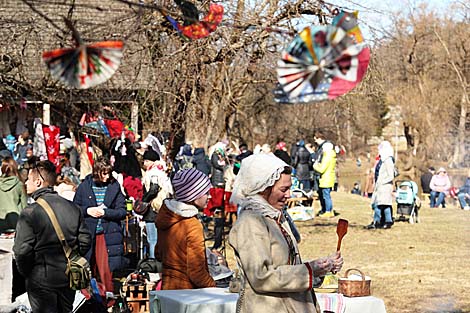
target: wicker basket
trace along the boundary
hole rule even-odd
[[[338,293],[342,294],[348,297],[353,297],[370,296],[370,288],[371,280],[369,279],[366,280],[364,273],[358,269],[350,268],[345,273],[345,277],[339,278],[338,285],[339,289]],[[352,280],[348,279],[348,274],[349,276],[350,271],[356,271],[360,273],[362,280]]]

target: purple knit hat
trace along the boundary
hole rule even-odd
[[[191,202],[201,197],[209,192],[211,185],[209,177],[200,171],[193,168],[182,170],[176,173],[172,181],[173,186],[176,200],[182,202]]]

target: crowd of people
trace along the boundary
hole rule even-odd
[[[232,197],[232,191],[236,188],[238,179],[250,179],[266,175],[253,167],[244,170],[244,164],[254,160],[282,166],[287,171],[281,176],[285,182],[297,178],[300,182],[299,187],[309,193],[313,188],[319,192],[322,205],[321,216],[334,216],[330,194],[335,184],[336,152],[332,143],[320,133],[315,133],[316,151],[302,140],[294,144],[290,156],[285,142],[279,142],[273,152],[268,144],[258,145],[251,151],[245,143],[230,148],[227,141],[218,142],[207,151],[199,144],[189,142],[182,145],[173,162],[167,162],[165,148],[155,136],[150,135],[140,143],[124,136],[110,140],[108,149],[102,149],[91,140],[76,142],[73,137],[61,139],[61,152],[50,160],[35,152],[35,139],[24,133],[14,145],[0,141],[0,154],[2,161],[0,183],[0,197],[4,204],[0,218],[0,233],[16,232],[13,250],[15,267],[24,279],[24,285],[15,287],[11,300],[26,290],[33,312],[69,311],[73,302],[73,293],[66,283],[65,267],[67,262],[60,241],[54,235],[54,229],[41,201],[49,204],[63,230],[65,241],[89,261],[93,275],[107,292],[114,292],[113,274],[133,266],[126,234],[128,216],[137,216],[145,225],[145,247],[138,257],[158,260],[162,264],[163,272],[162,289],[200,288],[217,286],[207,266],[207,256],[224,248],[224,226],[227,222],[227,216],[231,217],[230,223],[234,224],[241,211],[245,212],[247,208]],[[282,235],[296,233],[279,214],[291,190],[291,183],[282,189],[282,195],[275,191],[280,176],[262,182],[263,190],[252,190],[249,195],[262,194],[265,208],[274,208]],[[336,254],[327,258],[302,265],[310,286],[317,284],[319,277],[332,268],[340,268],[343,259]],[[212,248],[206,247],[205,217],[214,217],[215,225]],[[297,272],[300,264],[300,256],[292,255],[291,271]],[[288,254],[296,247],[294,235],[289,244]],[[315,302],[307,292],[308,303]]]
[[[319,131],[314,136],[315,148],[301,140],[293,144],[289,154],[286,142],[278,142],[273,152],[268,144],[255,146],[252,152],[244,142],[236,147],[223,140],[210,147],[208,154],[200,143],[188,142],[181,146],[173,162],[167,162],[167,153],[157,137],[150,135],[142,141],[132,141],[124,136],[111,141],[108,149],[90,158],[90,144],[69,144],[58,160],[44,160],[33,152],[34,141],[27,134],[11,149],[0,139],[1,174],[0,179],[0,199],[3,203],[0,218],[0,233],[16,232],[14,247],[15,267],[25,280],[24,286],[34,312],[69,311],[73,302],[73,291],[67,287],[66,262],[61,243],[54,234],[54,229],[39,199],[49,203],[63,229],[66,242],[89,260],[94,275],[109,293],[114,293],[113,274],[133,267],[129,246],[127,225],[130,215],[145,224],[145,246],[136,257],[158,260],[162,265],[162,289],[180,289],[214,287],[217,283],[212,276],[207,261],[212,252],[219,256],[224,247],[224,228],[228,220],[231,225],[229,244],[234,250],[242,277],[240,304],[241,312],[250,312],[262,302],[264,307],[277,308],[281,303],[295,311],[314,312],[316,303],[312,287],[320,285],[326,272],[340,270],[343,262],[339,252],[314,261],[302,262],[297,245],[296,228],[283,212],[293,188],[301,188],[307,195],[316,190],[321,206],[320,217],[335,217],[331,195],[337,183],[336,158],[340,150]],[[363,191],[370,197],[375,214],[369,229],[392,228],[393,181],[396,175],[392,147],[387,140],[379,145],[375,166],[368,171],[368,185]],[[422,178],[423,187],[428,187],[432,207],[445,206],[445,197],[453,190],[445,169],[430,169]],[[469,177],[456,194],[464,210],[468,210],[470,201],[470,171]],[[213,247],[206,247],[207,233],[207,218],[214,218]],[[351,192],[362,194],[358,182]],[[21,293],[21,286],[16,286],[13,299]]]

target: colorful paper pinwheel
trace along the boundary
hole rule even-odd
[[[305,27],[294,39],[282,53],[282,57],[278,62],[277,72],[279,85],[275,91],[275,101],[282,103],[296,103],[315,102],[333,99],[350,91],[360,82],[366,73],[370,57],[370,51],[363,41],[362,35],[357,24],[357,13],[349,13],[342,11],[334,19],[332,25]]]
[[[83,44],[77,32],[69,20],[65,23],[72,28],[73,36],[77,46],[73,48],[58,49],[44,52],[42,57],[53,77],[68,86],[75,88],[84,89],[92,87],[102,83],[108,80],[115,73],[119,66],[123,55],[123,47],[124,45],[122,41],[105,41],[87,45]]]

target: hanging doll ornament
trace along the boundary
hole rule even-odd
[[[88,45],[85,45],[81,39],[78,32],[75,28],[70,20],[64,18],[65,23],[72,31],[73,38],[76,44],[75,48],[58,49],[44,52],[43,59],[47,66],[53,78],[60,81],[70,87],[82,89],[86,89],[100,84],[108,80],[115,73],[119,66],[123,55],[123,47],[124,45],[122,41],[103,41]]]
[[[160,11],[178,32],[183,36],[190,39],[200,39],[208,36],[216,30],[223,18],[224,9],[222,5],[214,4],[210,4],[209,11],[207,15],[201,20],[199,20],[199,11],[193,3],[185,0],[175,0],[175,2],[182,12],[183,26],[173,18],[167,14],[165,10],[161,9]]]
[[[341,11],[334,18],[331,25],[324,25],[307,27],[300,32],[282,53],[282,58],[278,61],[277,74],[279,83],[275,92],[275,101],[282,103],[296,103],[315,102],[333,99],[350,91],[360,82],[366,73],[370,57],[370,50],[364,42],[357,23],[357,12],[351,13]]]

